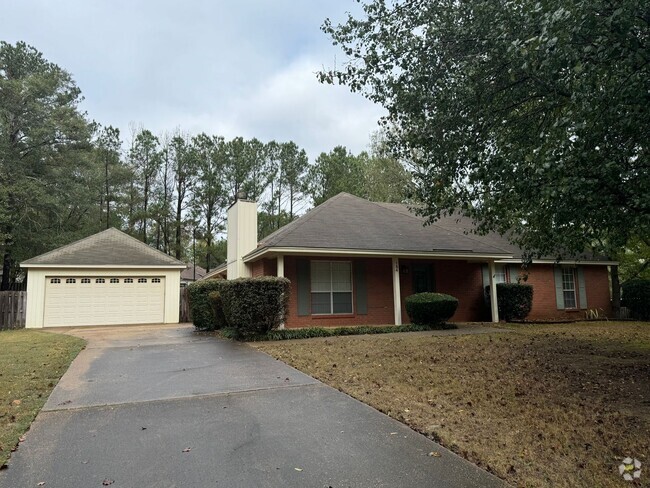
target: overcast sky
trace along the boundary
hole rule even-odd
[[[330,68],[345,61],[344,55],[319,28],[326,17],[342,22],[347,11],[358,14],[360,6],[353,0],[129,0],[0,0],[0,39],[12,43],[22,40],[36,47],[48,59],[71,73],[85,96],[82,106],[90,118],[102,124],[119,127],[125,140],[129,140],[129,125],[135,123],[158,133],[179,129],[192,134],[204,132],[229,138],[240,136],[262,140],[293,141],[307,150],[311,159],[337,145],[344,145],[356,153],[366,148],[371,134],[384,110],[344,87],[319,84],[314,73],[323,67]]]

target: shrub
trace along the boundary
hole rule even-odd
[[[199,329],[208,330],[213,330],[216,326],[216,320],[212,306],[209,298],[209,294],[214,291],[219,291],[221,284],[225,282],[224,280],[209,279],[192,283],[187,287],[189,298],[189,302],[193,324]]]
[[[452,296],[444,294],[427,292],[411,295],[406,298],[406,310],[413,324],[431,325],[443,323],[452,317],[458,306],[458,299]]]
[[[636,279],[625,282],[622,286],[623,297],[625,305],[630,311],[634,318],[642,320],[650,320],[650,280],[646,279]]]
[[[223,303],[221,295],[218,291],[213,291],[208,294],[208,298],[213,311],[214,321],[214,329],[221,329],[227,327],[227,323],[224,312],[223,307]]]
[[[278,328],[286,319],[290,289],[290,282],[287,278],[271,277],[261,277],[259,278],[241,278],[233,280],[223,281],[219,291],[221,295],[225,317],[229,326],[235,330],[238,337],[244,339],[267,333],[271,330]]]
[[[518,320],[522,320],[526,318],[530,312],[532,307],[533,293],[533,287],[529,285],[514,283],[497,283],[497,299],[498,303],[499,317],[507,321]]]

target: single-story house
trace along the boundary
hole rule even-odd
[[[179,293],[181,272],[187,265],[114,228],[106,230],[23,262],[20,266],[27,270],[26,328],[70,326],[166,323],[179,323]]]
[[[181,287],[185,287],[189,284],[202,279],[206,276],[207,272],[205,269],[198,265],[194,266],[187,264],[185,269],[181,273]]]
[[[399,324],[408,323],[404,298],[414,293],[432,291],[450,294],[459,299],[459,305],[452,321],[499,321],[497,306],[490,306],[496,299],[496,284],[525,278],[535,291],[529,320],[583,319],[587,309],[598,309],[601,315],[611,313],[608,266],[616,263],[602,259],[569,260],[558,262],[554,259],[537,259],[524,271],[521,265],[522,251],[497,234],[479,235],[471,233],[472,221],[461,217],[447,217],[425,227],[423,218],[413,213],[406,205],[373,202],[345,193],[340,193],[257,243],[257,207],[255,202],[239,199],[228,209],[228,262],[213,270],[207,277],[284,276],[291,280],[292,288],[286,327]]]

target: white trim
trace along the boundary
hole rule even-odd
[[[496,268],[494,260],[490,260],[488,263],[489,270],[490,288],[491,312],[492,318],[492,322],[497,323],[499,322],[498,304],[497,295],[497,290],[495,277],[496,273]]]
[[[569,265],[609,265],[607,266],[619,265],[619,262],[615,261],[591,261],[569,260],[565,260],[559,261],[551,259],[533,259],[531,264],[546,264]],[[495,260],[495,264],[522,264],[522,259],[499,259]]]
[[[244,262],[252,262],[267,254],[273,253],[274,254],[278,253],[286,255],[323,256],[334,256],[345,255],[362,257],[366,256],[370,257],[374,256],[395,257],[424,258],[439,258],[452,259],[473,260],[484,262],[488,259],[514,259],[511,254],[504,253],[500,254],[477,254],[470,252],[438,252],[434,251],[428,252],[377,250],[341,249],[298,247],[292,248],[286,247],[266,247],[254,251],[243,257]]]
[[[400,280],[399,257],[392,257],[392,266],[393,288],[394,310],[394,317],[395,325],[402,325],[402,314],[401,299]]]
[[[50,269],[54,268],[65,269],[186,269],[187,265],[176,265],[172,264],[168,265],[114,265],[110,264],[100,265],[87,264],[81,265],[70,265],[48,264],[24,264],[20,263],[20,268],[37,268]]]

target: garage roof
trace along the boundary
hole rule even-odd
[[[185,264],[166,254],[150,247],[144,243],[114,228],[106,230],[46,253],[27,260],[21,263],[21,267],[56,266],[73,266],[90,267],[97,266],[136,267],[141,266],[150,267],[171,267],[186,268]]]

